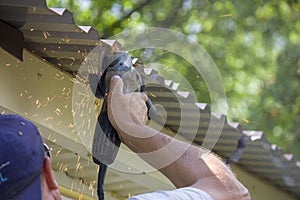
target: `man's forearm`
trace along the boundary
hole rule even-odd
[[[160,171],[177,187],[190,186],[201,189],[207,192],[216,200],[246,200],[250,199],[247,189],[240,183],[222,161],[215,155],[200,147],[193,146],[161,133],[145,125],[147,117],[147,108],[145,104],[147,97],[144,93],[137,93],[123,94],[123,80],[119,77],[113,77],[110,86],[111,90],[108,95],[108,115],[111,122],[118,132],[121,140],[132,150],[137,153],[143,159]]]
[[[175,139],[146,126],[136,126],[131,130],[141,135],[150,136],[142,138],[136,137],[136,134],[131,135],[121,131],[119,133],[122,141],[131,149],[135,152],[143,159],[154,167],[159,170],[177,187],[193,186],[209,192],[214,199],[224,199],[224,192],[228,192],[228,199],[233,199],[237,196],[236,191],[241,192],[241,195],[237,198],[242,199],[248,195],[248,191],[243,187],[226,166],[218,157],[204,149]],[[215,187],[219,193],[222,189],[222,197],[219,197],[214,191]],[[213,188],[210,192],[209,188]],[[234,192],[231,195],[230,192]]]

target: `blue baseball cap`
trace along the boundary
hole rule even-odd
[[[35,125],[29,121],[17,115],[10,115],[0,115],[0,193],[1,199],[27,200],[41,200],[41,185],[40,176],[43,166],[45,152],[42,139]]]

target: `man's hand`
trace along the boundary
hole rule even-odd
[[[124,85],[123,80],[117,75],[112,77],[110,84],[110,87],[108,97],[108,115],[110,120],[112,124],[119,134],[122,140],[121,133],[125,133],[137,137],[144,137],[141,135],[137,135],[134,131],[136,126],[144,126],[148,120],[147,113],[147,108],[145,102],[148,98],[146,94],[139,92],[137,92],[126,94],[123,93],[123,89]]]

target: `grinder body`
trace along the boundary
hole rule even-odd
[[[124,85],[123,89],[124,93],[128,93],[136,91],[142,91],[144,86],[142,78],[136,70],[132,62],[132,57],[128,55],[128,53],[124,51],[120,51],[109,55],[105,57],[103,65],[108,67],[104,71],[98,83],[97,88],[96,94],[100,97],[104,98],[100,114],[98,118],[98,123],[97,123],[93,140],[92,156],[95,163],[100,165],[101,163],[107,165],[111,164],[115,160],[120,144],[120,140],[118,135],[116,131],[111,124],[108,118],[107,107],[107,95],[109,91],[109,86],[111,77],[115,75],[119,75],[123,79]]]

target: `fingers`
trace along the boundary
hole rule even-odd
[[[141,92],[136,92],[137,96],[138,94],[142,100],[146,102],[148,98],[148,97],[145,93]]]
[[[116,75],[115,75],[111,78],[110,85],[110,91],[111,89],[110,93],[119,94],[123,94],[123,89],[124,85],[123,81],[120,76]]]
[[[110,83],[110,93],[117,94],[125,94],[123,93],[124,83],[122,79],[119,75],[115,75],[113,76],[112,77]],[[142,92],[140,93],[141,92],[136,92],[135,95],[137,95],[141,97],[141,99],[142,99],[146,102],[148,98],[146,94]]]

